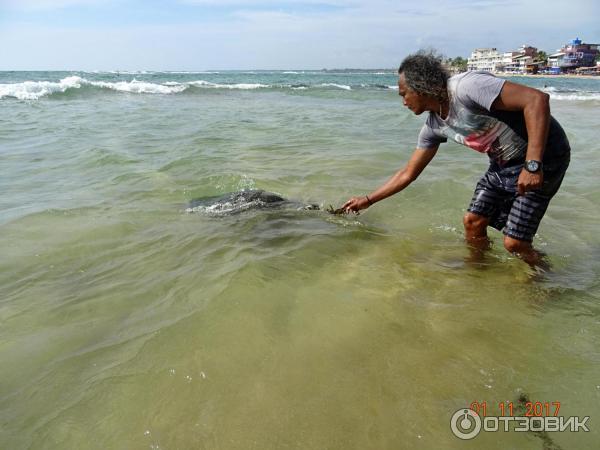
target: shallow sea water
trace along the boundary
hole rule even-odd
[[[339,205],[350,196],[367,193],[391,176],[411,155],[422,120],[403,108],[390,73],[121,74],[1,73],[0,80],[17,94],[26,80],[55,82],[53,93],[24,100],[7,95],[0,99],[0,404],[0,448],[13,449],[433,449],[543,449],[543,440],[532,433],[505,432],[483,433],[470,442],[457,439],[450,431],[450,416],[473,401],[487,401],[490,414],[499,415],[498,403],[526,394],[535,402],[561,402],[561,416],[590,416],[589,433],[551,433],[552,440],[563,449],[594,449],[600,438],[600,248],[598,203],[600,80],[515,79],[550,91],[553,113],[567,131],[573,150],[571,166],[537,233],[536,244],[547,254],[554,270],[539,277],[502,249],[500,233],[492,232],[493,247],[481,264],[470,264],[462,236],[462,218],[477,180],[486,168],[485,157],[458,145],[445,144],[415,185],[358,216],[336,217],[319,210],[259,209],[218,217],[184,211],[189,200],[244,189],[261,188],[301,202]],[[133,92],[133,79],[165,87],[200,80],[206,82],[174,94]],[[126,84],[61,89],[60,80],[72,75],[97,82]]]

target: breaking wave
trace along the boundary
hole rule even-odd
[[[361,84],[356,86],[334,83],[305,84],[301,83],[279,84],[249,83],[219,83],[203,80],[181,82],[173,81],[167,81],[156,83],[134,79],[130,81],[94,81],[78,76],[70,76],[57,81],[27,81],[19,83],[5,84],[0,84],[0,98],[15,98],[21,100],[35,100],[55,94],[63,94],[68,91],[86,88],[96,88],[135,94],[177,94],[194,88],[209,89],[249,90],[266,89],[286,89],[295,90],[318,89],[332,89],[349,91],[355,88],[387,88],[386,86]]]
[[[351,86],[347,85],[332,83],[322,83],[317,86],[324,87],[332,87],[345,90],[352,90]]]
[[[214,83],[202,80],[194,81],[185,83],[192,86],[210,88],[233,89],[238,89],[247,90],[263,88],[270,88],[274,86],[272,85],[257,83],[246,83],[224,84]]]
[[[398,86],[379,83],[365,83],[347,84],[318,81],[295,82],[287,83],[275,83],[269,84],[262,82],[217,82],[201,79],[190,81],[144,81],[134,78],[130,81],[108,81],[92,80],[82,76],[72,75],[57,81],[28,81],[5,84],[0,84],[0,99],[11,98],[22,100],[34,100],[55,95],[62,95],[89,90],[105,90],[133,94],[153,94],[170,95],[209,89],[220,90],[285,90],[292,91],[325,90],[352,91],[369,89],[380,90],[397,90]],[[593,90],[580,90],[558,89],[554,87],[547,87],[542,89],[550,94],[552,99],[563,101],[600,101],[600,92]]]
[[[590,92],[576,91],[574,92],[549,92],[550,98],[554,100],[569,101],[596,101],[600,100],[600,92]]]
[[[10,97],[22,100],[35,100],[43,97],[66,92],[69,90],[80,89],[87,86],[108,89],[120,92],[158,94],[172,94],[181,92],[188,88],[184,85],[159,84],[135,80],[114,82],[92,81],[76,76],[69,76],[57,82],[45,81],[26,81],[21,83],[5,84],[0,84],[0,98]]]
[[[11,97],[23,100],[32,100],[56,93],[63,93],[69,89],[79,89],[82,85],[83,78],[72,76],[63,79],[58,82],[42,81],[26,81],[21,83],[7,84],[0,84],[0,99],[6,97]]]
[[[596,91],[591,91],[568,89],[562,89],[551,86],[540,89],[549,94],[551,99],[557,100],[570,101],[595,101],[600,100],[600,92]]]

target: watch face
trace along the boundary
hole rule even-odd
[[[532,160],[528,161],[527,160],[526,169],[530,172],[536,172],[539,170],[540,166],[539,162]]]

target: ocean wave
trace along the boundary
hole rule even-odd
[[[186,84],[197,87],[213,88],[230,89],[238,89],[247,90],[265,88],[271,88],[272,85],[257,83],[246,83],[224,84],[214,83],[203,80],[198,80],[186,83]]]
[[[188,86],[180,84],[173,85],[159,84],[139,81],[135,79],[131,81],[112,82],[96,81],[92,81],[76,76],[69,76],[57,82],[45,81],[26,81],[21,83],[5,84],[0,84],[0,99],[6,97],[10,97],[22,100],[33,100],[59,93],[64,93],[72,89],[80,89],[85,86],[89,86],[109,89],[122,92],[160,94],[170,94],[182,92],[188,88]]]
[[[539,89],[549,94],[551,99],[558,100],[577,101],[581,101],[600,100],[600,92],[594,91],[575,89],[566,88],[566,87],[559,88],[552,86],[549,86]]]
[[[276,86],[258,83],[237,83],[227,84],[215,83],[203,80],[199,80],[187,82],[166,81],[161,83],[155,83],[137,80],[112,82],[104,81],[92,81],[76,76],[69,76],[57,82],[47,81],[28,81],[10,84],[0,84],[0,99],[12,97],[21,100],[36,100],[53,94],[62,93],[72,89],[80,89],[85,86],[137,94],[175,94],[183,92],[191,87],[202,88],[251,90],[271,88],[275,87],[288,88],[294,87],[292,85],[284,86]]]
[[[176,85],[159,84],[140,81],[134,79],[130,82],[125,81],[117,82],[100,82],[102,81],[91,82],[86,80],[89,85],[102,88],[106,88],[122,92],[137,93],[160,94],[172,94],[182,92],[188,87],[180,84]]]
[[[554,100],[577,101],[596,101],[600,100],[600,92],[577,92],[579,93],[572,92],[566,93],[568,92],[550,92],[550,98]]]
[[[322,83],[317,86],[326,87],[334,87],[339,89],[348,90],[352,90],[351,86],[347,85],[332,83]]]
[[[165,71],[167,72],[162,72],[160,73],[171,74],[193,74],[191,75],[200,74],[219,74],[222,72],[216,71]]]
[[[63,79],[58,82],[44,81],[27,81],[20,83],[4,84],[0,84],[0,99],[7,97],[12,97],[21,100],[34,100],[56,93],[63,93],[69,89],[79,89],[85,80],[76,76],[71,76]]]
[[[199,79],[191,81],[179,80],[143,81],[135,78],[125,81],[106,81],[94,80],[74,75],[55,81],[27,81],[9,84],[0,84],[0,99],[7,98],[15,98],[21,100],[36,100],[47,96],[68,94],[79,90],[83,91],[98,89],[133,94],[157,94],[168,95],[185,93],[192,93],[207,89],[236,90],[266,90],[270,89],[288,91],[333,90],[350,91],[375,90],[398,90],[398,86],[379,83],[368,83],[346,84],[328,82],[302,83],[244,83],[209,81],[205,79]],[[561,89],[550,87],[545,89],[550,95],[552,99],[579,101],[600,100],[600,92],[592,91]]]
[[[156,73],[160,73],[162,72],[157,72],[142,70],[137,70],[133,71],[129,70],[93,70],[91,71],[77,71],[78,73],[89,74],[100,74],[123,75],[151,75]]]

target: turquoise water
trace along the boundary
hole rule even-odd
[[[450,415],[473,401],[515,401],[522,392],[541,402],[561,402],[561,415],[591,416],[590,433],[554,433],[553,440],[565,449],[595,449],[600,435],[599,321],[600,275],[599,144],[600,79],[511,78],[549,91],[553,113],[566,130],[574,150],[570,169],[538,232],[536,243],[547,254],[554,270],[540,278],[502,249],[500,234],[491,234],[495,244],[482,265],[469,265],[460,222],[477,180],[486,167],[485,157],[458,145],[446,144],[420,178],[405,191],[357,216],[335,217],[321,211],[258,209],[222,216],[185,212],[189,200],[249,188],[266,189],[298,202],[339,205],[350,196],[368,193],[392,175],[410,156],[423,120],[401,106],[393,71],[287,72],[183,73],[1,72],[0,82],[0,374],[0,448],[207,449],[435,448],[542,449],[542,440],[531,433],[485,433],[466,443],[450,433]]]

